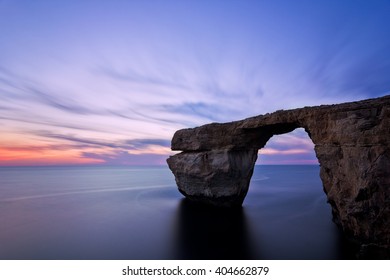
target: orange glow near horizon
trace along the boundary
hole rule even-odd
[[[37,142],[35,143],[27,143],[24,145],[19,144],[15,145],[0,145],[0,166],[17,166],[72,165],[114,164],[122,164],[126,161],[126,164],[137,165],[134,155],[138,159],[145,157],[151,159],[155,158],[157,159],[163,156],[168,156],[173,153],[169,148],[156,145],[148,145],[140,149],[128,150],[120,148],[102,147],[76,147],[68,144],[58,143],[49,145]],[[151,165],[161,161],[152,160]],[[121,156],[129,157],[122,159]]]
[[[73,165],[88,164],[96,164],[103,163],[103,160],[88,158],[81,157],[77,151],[71,150],[60,151],[54,150],[38,150],[23,148],[18,149],[14,148],[10,150],[4,148],[0,148],[0,166],[12,166],[35,165],[60,165],[69,164]]]
[[[293,160],[277,160],[273,161],[269,160],[266,162],[262,162],[261,160],[255,164],[258,165],[319,165],[318,160],[297,160],[291,159]]]
[[[59,139],[47,137],[29,137],[23,138],[10,134],[4,133],[1,138],[0,143],[0,166],[17,166],[90,165],[98,164],[109,165],[126,165],[165,164],[165,158],[171,155],[176,154],[161,140],[152,140],[146,139],[144,143],[135,141],[134,142],[123,140],[113,139],[100,139],[96,137],[76,137],[71,134],[64,133],[60,135]],[[317,164],[317,161],[310,156],[313,152],[313,145],[310,139],[299,138],[293,135],[287,135],[274,138],[274,143],[268,143],[269,146],[259,150],[259,159],[257,164]],[[281,149],[281,147],[285,148],[289,147],[291,149]],[[159,145],[161,141],[164,145]]]
[[[264,148],[260,150],[259,149],[259,154],[270,155],[289,155],[300,154],[304,154],[309,153],[309,151],[304,149],[296,149],[282,150],[282,151],[270,148]]]

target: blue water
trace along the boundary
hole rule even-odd
[[[230,210],[201,207],[186,200],[177,190],[172,173],[165,167],[0,167],[0,259],[342,259],[351,257],[346,243],[332,219],[330,206],[326,202],[319,176],[319,166],[256,166],[248,193],[242,208]]]

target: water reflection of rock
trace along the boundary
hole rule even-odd
[[[245,216],[244,209],[240,207],[227,209],[195,204],[187,199],[183,199],[179,205],[175,237],[176,255],[175,259],[253,259],[254,255],[252,254]]]

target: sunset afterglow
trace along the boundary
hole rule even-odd
[[[165,159],[173,153],[170,149],[170,141],[175,131],[182,128],[193,127],[212,122],[226,122],[284,109],[323,104],[330,104],[382,96],[390,93],[390,33],[390,4],[384,1],[277,1],[0,1],[0,166],[29,165],[71,165],[75,164],[138,165],[165,164]],[[301,129],[287,135],[275,136],[260,153],[258,163],[271,164],[317,164],[312,144],[307,134]]]

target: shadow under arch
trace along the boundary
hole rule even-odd
[[[252,244],[251,239],[248,233],[248,226],[244,208],[240,207],[225,209],[207,205],[203,205],[195,203],[185,198],[180,201],[178,206],[177,217],[175,228],[174,239],[175,249],[174,249],[176,259],[254,259],[260,254],[253,255]]]
[[[179,201],[173,226],[171,259],[194,260],[212,260],[223,259],[227,260],[240,259],[320,259],[354,259],[354,248],[349,244],[335,224],[331,222],[329,207],[325,209],[326,203],[325,199],[319,203],[319,209],[315,209],[317,204],[306,206],[301,209],[296,203],[297,201],[288,194],[284,196],[279,193],[273,194],[277,199],[270,199],[268,204],[259,204],[259,198],[267,194],[267,180],[261,180],[259,185],[255,186],[252,193],[242,207],[230,208],[221,208],[197,203],[185,198]],[[296,184],[297,180],[291,180],[291,184]],[[316,188],[316,193],[321,192],[320,188]],[[306,200],[309,196],[302,199]]]

